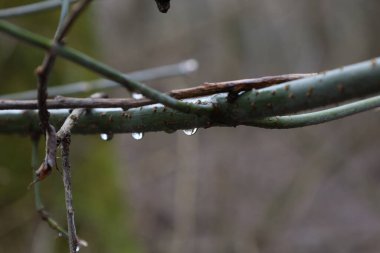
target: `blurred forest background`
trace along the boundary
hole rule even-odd
[[[112,142],[102,142],[98,136],[74,136],[72,145],[74,186],[74,203],[79,234],[91,244],[80,252],[186,253],[317,252],[380,252],[380,134],[379,130],[380,114],[372,111],[323,125],[291,130],[266,130],[248,127],[201,129],[191,137],[178,133],[147,133],[141,142],[133,140],[130,135],[117,135]],[[172,0],[172,8],[166,16],[158,12],[153,0],[95,0],[90,9],[81,19],[67,40],[69,44],[125,72],[172,63],[189,58],[196,58],[200,64],[199,72],[190,76],[149,82],[151,86],[163,90],[194,86],[207,81],[222,81],[288,73],[316,72],[380,56],[380,23],[378,19],[380,4],[379,0],[234,0]],[[0,136],[0,252],[67,252],[66,242],[39,220],[34,208],[32,192],[25,189],[31,180],[30,156],[32,147],[27,136]],[[42,62],[43,53],[0,35],[1,94],[33,88],[36,84],[33,69]],[[60,175],[54,174],[41,184],[46,207],[57,220],[65,224],[64,200]],[[59,10],[10,20],[52,38]],[[59,60],[51,78],[52,85],[97,78],[93,74],[72,64]],[[31,1],[1,0],[0,7],[9,7]],[[110,95],[127,96],[121,88]]]

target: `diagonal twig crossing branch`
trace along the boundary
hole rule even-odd
[[[150,87],[144,84],[130,79],[117,70],[98,61],[76,50],[70,48],[57,45],[48,40],[44,37],[33,33],[4,21],[0,21],[0,31],[29,44],[48,51],[54,49],[54,53],[60,56],[97,73],[123,86],[129,90],[139,92],[146,97],[163,104],[178,111],[186,113],[193,113],[199,115],[209,114],[210,112],[209,108],[194,104],[183,102]]]

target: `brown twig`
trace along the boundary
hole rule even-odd
[[[41,206],[43,207],[37,210],[37,211],[41,219],[47,223],[51,229],[52,229],[58,232],[59,234],[59,236],[63,236],[67,238],[69,238],[69,233],[53,218],[51,216],[45,208],[45,207]],[[88,246],[88,242],[84,240],[77,237],[77,243],[79,247],[86,247]]]
[[[174,90],[166,93],[175,98],[182,99],[206,96],[220,93],[229,92],[237,93],[254,89],[259,89],[285,82],[316,75],[312,73],[310,74],[291,74],[250,79],[231,81],[226,82],[206,83],[202,85],[190,88]],[[75,108],[118,108],[118,107],[126,109],[139,107],[147,105],[154,104],[155,102],[149,99],[114,99],[92,98],[76,98],[56,97],[56,99],[47,99],[47,108],[52,109]],[[0,110],[17,109],[23,109],[27,110],[38,109],[36,100],[5,100],[0,100]]]
[[[79,249],[78,250],[79,245],[76,230],[74,218],[74,213],[72,193],[71,184],[71,174],[69,156],[71,137],[69,133],[63,137],[62,142],[62,158],[63,176],[63,180],[65,192],[65,199],[67,214],[68,234],[70,253],[76,253]]]
[[[49,122],[49,114],[46,102],[48,96],[47,91],[47,81],[50,73],[54,65],[56,57],[54,46],[46,55],[41,66],[37,67],[36,72],[38,79],[38,103],[39,115],[42,127],[43,130],[47,132],[47,134],[51,135],[50,131]],[[54,45],[63,45],[63,40],[75,21],[83,11],[85,8],[92,0],[84,0],[75,8],[73,10],[69,17],[65,21],[63,24],[58,26],[56,33],[53,40]]]
[[[77,19],[83,12],[86,8],[92,1],[93,0],[84,0],[74,7],[71,13],[64,23],[61,29],[59,29],[55,37],[57,42],[62,42],[74,23]]]
[[[36,72],[38,79],[38,97],[37,95],[38,101],[37,106],[42,129],[46,134],[46,153],[44,162],[36,172],[36,180],[32,184],[43,179],[48,175],[49,175],[52,169],[57,164],[55,163],[56,157],[56,145],[57,141],[56,134],[54,127],[49,124],[49,114],[47,106],[47,83],[49,75],[54,65],[56,57],[53,46],[51,50],[45,55],[42,65],[36,68]],[[53,45],[61,45],[65,36],[68,32],[79,15],[92,0],[84,0],[75,8],[67,19],[61,24],[59,24],[53,40]]]
[[[78,108],[74,110],[73,110],[69,116],[68,116],[58,132],[57,133],[57,147],[59,146],[64,136],[71,134],[71,131],[80,117],[82,115],[86,112],[86,108]],[[96,93],[92,95],[90,99],[103,98],[107,96],[103,93]]]
[[[36,183],[49,175],[56,162],[57,137],[54,127],[49,124],[49,114],[47,106],[47,83],[49,75],[53,67],[56,58],[55,47],[63,45],[63,40],[75,21],[92,0],[83,0],[72,12],[68,18],[61,24],[59,24],[53,40],[53,47],[46,55],[41,66],[37,68],[36,72],[38,79],[38,110],[42,128],[45,133],[46,131],[46,153],[44,162],[36,172]],[[67,212],[68,230],[68,234],[70,253],[76,253],[79,241],[76,232],[74,220],[74,211],[72,205],[71,180],[69,157],[70,134],[66,134],[62,140],[63,146],[62,150],[63,164],[63,179],[65,190],[66,208]],[[43,219],[48,220],[46,214],[42,208],[40,214]]]
[[[218,93],[229,92],[237,92],[246,91],[254,89],[259,89],[282,83],[316,75],[315,73],[308,73],[306,74],[289,74],[274,76],[270,76],[258,78],[237,80],[232,81],[220,82],[206,83],[200,86],[185,89],[175,90],[168,93],[170,95],[176,98],[182,99],[183,98],[188,98],[204,96],[211,95]]]
[[[72,111],[70,115],[68,116],[58,132],[55,132],[55,128],[51,125],[49,125],[50,131],[52,134],[47,135],[46,142],[46,153],[45,158],[43,162],[35,173],[35,179],[29,186],[29,187],[42,180],[48,176],[56,165],[56,151],[58,147],[61,143],[63,138],[67,135],[71,135],[71,130],[75,125],[80,116],[87,110],[83,108],[79,108]],[[91,98],[99,98],[106,96],[102,93],[96,93],[91,96]]]
[[[68,233],[48,212],[44,206],[44,205],[41,198],[39,181],[34,184],[34,190],[35,204],[36,210],[42,221],[46,222],[49,226],[52,229],[58,232],[59,234],[68,238]],[[38,163],[38,142],[39,144],[40,135],[35,133],[31,137],[33,145],[32,146],[32,164],[33,172],[37,169]],[[85,240],[81,239],[78,238],[78,243],[82,246],[87,248],[88,244]],[[36,175],[33,176],[36,177]]]

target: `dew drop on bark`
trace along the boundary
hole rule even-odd
[[[194,129],[189,129],[183,130],[184,133],[189,136],[194,135],[197,131],[199,129],[195,128],[192,128]]]
[[[132,96],[133,98],[138,100],[143,98],[143,95],[139,93],[134,93],[133,91]]]
[[[113,139],[113,134],[111,133],[101,133],[100,136],[101,140],[105,141],[109,141]]]
[[[136,132],[132,133],[132,138],[136,140],[141,140],[143,138],[144,134],[141,132]]]

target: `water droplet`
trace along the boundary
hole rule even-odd
[[[133,139],[137,140],[141,140],[143,138],[144,134],[141,132],[136,132],[132,133],[132,135]]]
[[[133,98],[136,99],[142,99],[144,96],[142,94],[133,92],[132,95]]]
[[[80,250],[80,246],[78,246],[80,245],[76,246],[75,252],[79,252]]]
[[[100,136],[101,139],[105,141],[109,141],[112,140],[113,136],[113,133],[101,133]]]
[[[192,128],[194,129],[189,129],[183,130],[184,133],[189,136],[194,135],[197,131],[199,129],[195,128]]]

